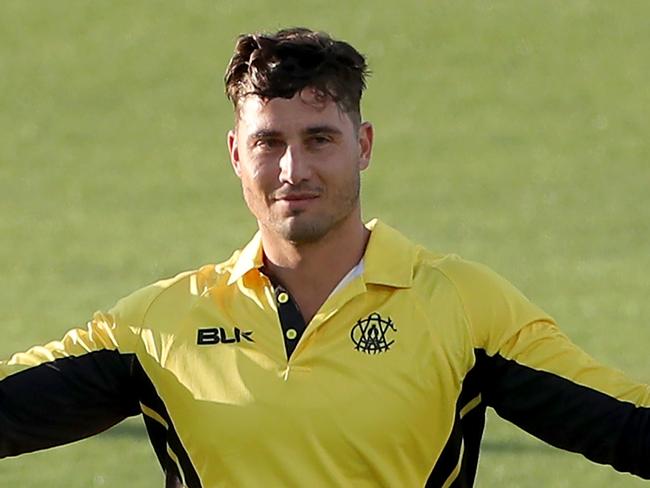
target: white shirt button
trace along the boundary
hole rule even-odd
[[[293,340],[297,337],[297,331],[294,329],[288,329],[285,333],[285,334],[288,339]]]
[[[279,303],[283,304],[287,302],[288,302],[289,298],[288,294],[284,292],[282,292],[277,296],[279,297],[277,299]]]

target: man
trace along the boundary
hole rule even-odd
[[[233,168],[241,180],[244,198],[260,229],[252,241],[228,260],[154,284],[122,300],[108,314],[97,313],[86,329],[72,330],[60,341],[19,354],[0,364],[0,456],[11,456],[91,436],[132,415],[142,414],[169,487],[256,486],[472,486],[487,407],[547,442],[650,480],[650,387],[630,382],[618,372],[602,367],[568,341],[548,316],[497,275],[482,266],[426,251],[381,222],[362,223],[359,203],[360,173],[369,165],[373,141],[373,126],[361,120],[360,101],[367,71],[365,59],[350,45],[304,29],[291,29],[268,35],[241,36],[226,74],[226,90],[235,107],[235,126],[227,138]]]

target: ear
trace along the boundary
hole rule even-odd
[[[227,138],[227,142],[231,163],[235,173],[239,177],[241,177],[240,164],[238,144],[237,136],[234,128],[228,132]]]
[[[365,122],[360,125],[358,132],[358,139],[360,151],[359,158],[359,170],[365,170],[369,165],[371,156],[374,137],[374,129],[371,123]]]

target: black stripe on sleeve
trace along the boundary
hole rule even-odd
[[[154,420],[144,415],[145,424],[153,447],[166,476],[166,488],[174,488],[184,486],[188,488],[203,488],[198,473],[191,460],[176,431],[170,416],[163,401],[140,363],[136,360],[134,364],[134,374],[140,393],[141,403],[155,412],[165,421],[166,427]],[[167,452],[167,445],[178,458],[185,484],[182,484],[179,468]]]
[[[480,444],[484,429],[485,419],[485,405],[481,402],[461,418],[461,412],[480,395],[481,390],[483,363],[478,357],[475,365],[466,375],[456,405],[456,413],[453,427],[446,443],[426,483],[427,488],[441,488],[450,477],[460,461],[461,465],[460,470],[450,486],[456,488],[469,488],[473,485],[478,465]]]
[[[83,355],[61,358],[17,372],[0,381],[0,458],[57,446],[79,440],[102,432],[125,418],[139,413],[137,397],[130,379],[130,369],[134,355],[120,353],[114,350],[98,350]]]
[[[554,374],[534,369],[497,355],[490,357],[483,351],[479,351],[485,366],[484,376],[483,399],[488,405],[493,407],[500,416],[512,422],[533,435],[557,447],[582,454],[594,462],[612,465],[616,470],[633,473],[645,479],[650,479],[650,407],[637,407],[631,403],[622,401],[596,390],[572,382]]]
[[[448,438],[447,442],[426,483],[426,488],[437,488],[442,487],[457,465],[460,457],[463,443],[459,416],[456,415],[452,430]]]

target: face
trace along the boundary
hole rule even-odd
[[[238,126],[227,136],[232,165],[241,180],[244,197],[250,210],[256,218],[263,233],[297,244],[315,242],[350,219],[360,219],[359,206],[360,172],[368,166],[372,147],[373,130],[371,124],[365,123],[358,126],[329,98],[324,99],[308,88],[290,99],[276,98],[266,101],[251,95],[240,103]]]

